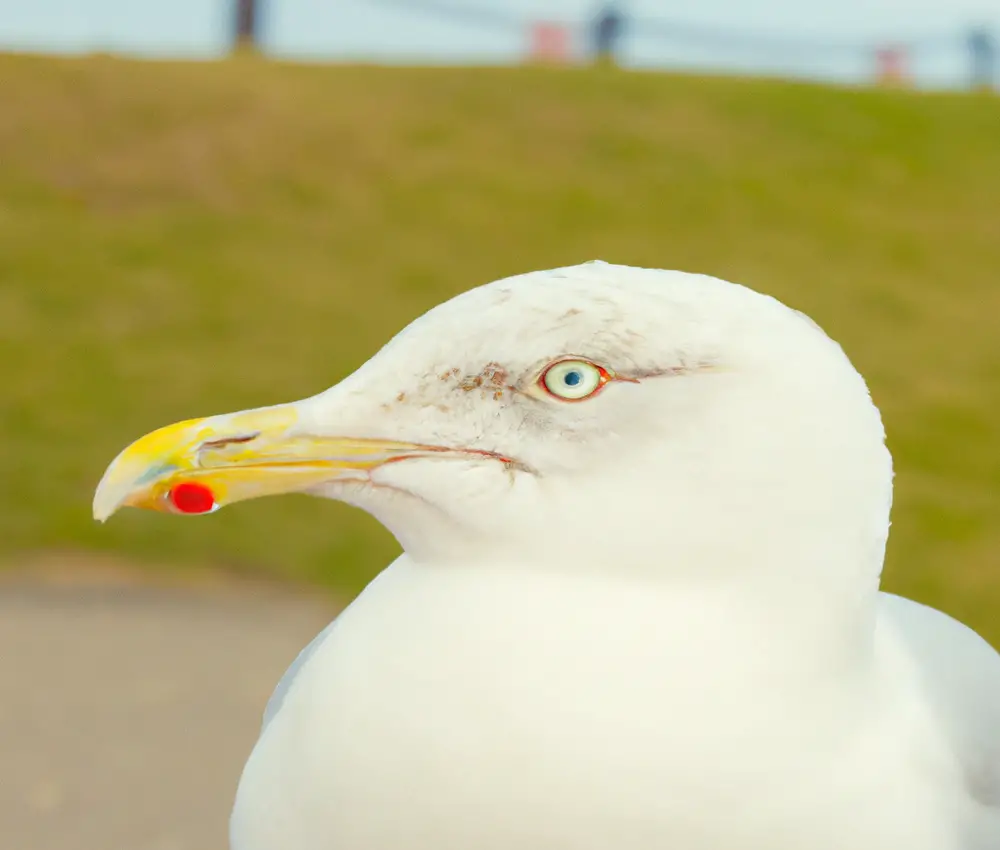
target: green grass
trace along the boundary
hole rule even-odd
[[[0,557],[11,564],[26,553],[55,550],[110,550],[162,569],[173,563],[212,565],[320,582],[353,592],[391,557],[396,545],[371,519],[342,505],[293,496],[237,506],[209,519],[182,520],[130,511],[102,527],[90,520],[90,496],[103,468],[126,443],[152,428],[180,418],[299,398],[337,382],[408,321],[447,296],[503,275],[594,258],[707,272],[749,284],[807,311],[841,342],[868,379],[885,416],[899,472],[887,586],[950,610],[996,640],[1000,637],[1000,343],[1000,101],[988,97],[838,89],[796,84],[574,70],[430,70],[284,66],[248,59],[198,65],[0,57],[0,477]]]

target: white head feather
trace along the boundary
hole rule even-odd
[[[368,484],[336,482],[317,492],[352,502],[380,518],[414,559],[509,562],[512,569],[582,571],[611,569],[653,581],[735,583],[768,595],[835,608],[874,599],[888,530],[892,471],[880,418],[863,380],[838,346],[809,319],[771,298],[710,276],[591,263],[500,280],[459,295],[413,322],[352,376],[308,402],[308,426],[313,432],[356,434],[499,453],[514,464],[419,460],[382,467]],[[541,391],[538,379],[548,364],[567,357],[589,360],[621,377],[587,400],[566,403]]]

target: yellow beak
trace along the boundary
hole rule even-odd
[[[231,503],[262,496],[298,491],[343,477],[364,478],[364,473],[392,461],[432,455],[465,454],[440,447],[360,438],[319,436],[305,433],[299,425],[299,412],[295,403],[181,422],[154,431],[128,446],[108,467],[96,491],[93,504],[94,518],[103,522],[123,506],[177,513],[207,513]]]

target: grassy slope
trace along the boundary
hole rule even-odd
[[[780,83],[536,70],[401,70],[283,67],[246,60],[217,64],[142,64],[100,59],[65,61],[0,57],[0,481],[0,556],[51,548],[115,550],[162,564],[181,559],[319,580],[352,591],[390,557],[395,544],[366,516],[340,505],[293,497],[238,506],[210,519],[179,520],[129,511],[102,528],[90,521],[90,495],[105,465],[125,443],[155,426],[184,417],[298,398],[328,386],[368,357],[392,332],[447,295],[506,274],[593,258],[704,271],[748,283],[806,310],[846,346],[884,411],[899,471],[888,585],[958,613],[996,640],[1000,628],[989,615],[1000,607],[1000,440],[1000,346],[995,341],[1000,310],[1000,101],[981,97],[838,90]]]

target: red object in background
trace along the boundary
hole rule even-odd
[[[530,38],[530,58],[534,61],[550,63],[567,63],[570,59],[571,48],[569,28],[564,24],[549,22],[536,22],[531,25]]]
[[[886,46],[876,50],[877,74],[878,83],[886,85],[898,85],[908,83],[909,79],[907,64],[907,53],[905,48],[901,46]]]

